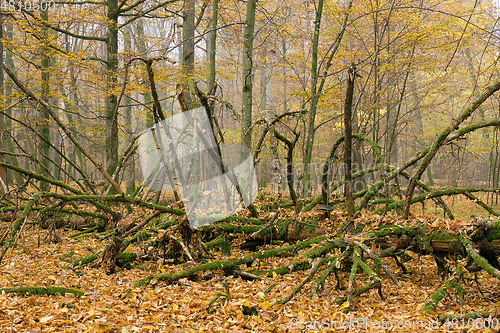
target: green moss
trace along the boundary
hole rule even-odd
[[[489,241],[496,240],[500,239],[500,220],[493,221],[493,226],[489,233],[487,235],[487,240]]]
[[[21,296],[28,295],[33,295],[37,294],[44,295],[61,295],[63,296],[68,293],[77,296],[81,296],[85,294],[83,291],[75,289],[59,287],[50,287],[46,288],[42,287],[11,287],[7,288],[0,288],[0,292],[11,293],[15,293]]]
[[[123,252],[118,255],[117,264],[118,266],[122,267],[133,261],[137,259],[137,253],[131,252]]]

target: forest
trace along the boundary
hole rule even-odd
[[[500,3],[492,0],[245,0],[0,0],[0,332],[500,332],[500,62]]]

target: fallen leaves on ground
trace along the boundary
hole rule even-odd
[[[87,295],[78,298],[70,294],[55,296],[38,295],[24,296],[0,294],[0,332],[296,332],[300,331],[361,332],[428,332],[432,316],[423,316],[421,309],[432,293],[443,284],[438,275],[432,257],[414,255],[412,260],[406,264],[408,271],[404,275],[390,259],[385,262],[396,275],[402,287],[397,286],[383,274],[382,291],[386,299],[382,301],[377,292],[373,290],[352,301],[350,314],[341,311],[349,305],[338,304],[337,300],[345,294],[345,290],[335,290],[336,282],[333,276],[327,280],[324,291],[316,298],[311,297],[309,284],[285,306],[277,303],[305,278],[308,272],[297,272],[283,276],[275,274],[271,277],[256,281],[245,281],[239,277],[225,276],[220,272],[201,275],[197,281],[185,279],[173,284],[155,281],[146,287],[134,287],[134,282],[151,274],[168,273],[183,269],[180,265],[169,265],[162,262],[138,262],[139,268],[119,271],[112,275],[106,275],[102,270],[89,267],[77,270],[67,261],[61,260],[61,255],[74,251],[73,259],[91,255],[90,248],[99,252],[107,243],[90,237],[76,241],[68,237],[74,231],[58,231],[64,240],[61,244],[37,243],[48,231],[33,228],[24,233],[22,246],[9,251],[0,266],[0,287],[33,286],[57,286],[83,290]],[[477,310],[491,311],[495,306],[500,307],[499,283],[481,271],[478,280],[486,299],[480,294],[474,281],[466,282],[466,301],[463,306],[457,299],[449,298],[440,303],[436,312],[441,313],[451,312],[462,313]],[[284,266],[290,258],[279,257],[259,262],[260,268],[270,269]],[[435,328],[434,332],[481,331],[441,326]],[[342,286],[347,286],[348,271],[340,274]],[[233,249],[232,257],[243,255],[238,249]],[[361,275],[357,282],[360,287],[365,276]],[[218,296],[217,300],[209,307],[209,303]],[[224,258],[219,252],[215,259]]]

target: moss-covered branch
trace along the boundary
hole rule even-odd
[[[460,267],[458,267],[453,274],[453,278],[449,279],[446,283],[435,292],[431,295],[430,299],[424,306],[422,311],[426,313],[430,313],[431,311],[435,311],[439,303],[447,294],[449,289],[457,287],[459,283],[462,279],[462,271]]]
[[[9,237],[6,242],[4,242],[2,251],[0,255],[0,264],[9,247],[12,246],[17,233],[21,227],[23,223],[30,213],[32,207],[35,203],[40,198],[41,192],[36,192],[33,196],[27,203],[22,213],[14,222],[11,228],[12,228],[10,232]]]
[[[215,270],[230,270],[242,264],[247,264],[253,262],[254,260],[272,257],[306,248],[314,244],[320,243],[328,238],[327,236],[321,236],[302,242],[298,242],[297,244],[275,249],[269,250],[262,252],[255,252],[242,258],[222,260],[209,263],[203,264],[181,271],[169,274],[159,274],[148,277],[138,281],[134,284],[137,286],[141,286],[149,284],[153,279],[171,282],[183,278],[192,276],[199,272]]]
[[[459,238],[467,253],[474,261],[477,265],[483,269],[488,273],[498,279],[500,279],[500,270],[497,269],[491,265],[490,264],[487,259],[486,259],[478,253],[477,252],[474,248],[471,241],[465,237],[461,236]]]
[[[24,287],[15,287],[1,288],[0,293],[4,292],[7,293],[15,293],[20,296],[29,295],[52,295],[56,296],[59,295],[63,296],[66,294],[72,294],[76,296],[82,296],[86,293],[77,289],[68,288],[60,287],[28,287]]]

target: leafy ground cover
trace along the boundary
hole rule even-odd
[[[94,235],[75,240],[69,237],[74,230],[59,230],[60,243],[49,243],[44,240],[48,232],[35,227],[24,230],[20,245],[7,253],[0,268],[0,288],[29,286],[74,288],[85,292],[84,296],[64,295],[20,295],[2,292],[0,296],[0,332],[296,332],[300,331],[375,332],[498,332],[500,325],[489,328],[487,322],[460,320],[438,323],[433,320],[440,314],[451,312],[456,314],[500,308],[500,286],[497,280],[484,272],[468,274],[461,297],[450,292],[429,315],[422,314],[422,308],[432,294],[443,284],[432,257],[413,255],[413,259],[405,264],[408,270],[406,274],[388,260],[388,268],[395,274],[400,286],[395,285],[383,272],[382,294],[387,298],[383,301],[374,289],[353,300],[350,313],[344,313],[344,304],[337,301],[345,294],[345,290],[337,290],[335,278],[327,279],[324,291],[313,298],[307,283],[300,293],[284,305],[277,303],[307,276],[307,270],[281,276],[276,274],[259,280],[246,280],[239,276],[225,276],[222,271],[200,273],[195,280],[182,279],[171,284],[154,280],[148,286],[134,287],[135,282],[153,274],[173,272],[184,269],[191,264],[166,264],[161,258],[157,261],[136,261],[133,269],[123,269],[107,276],[102,269],[89,266],[74,268],[72,260],[103,250],[107,242]],[[252,264],[259,269],[275,269],[287,264],[289,258],[279,257],[259,261]],[[230,258],[240,257],[246,253],[238,248],[241,238],[233,243]],[[340,283],[345,289],[349,278],[349,272],[340,272]],[[140,254],[144,251],[142,243],[128,249]],[[227,258],[221,252],[213,251],[214,260]],[[436,218],[419,217],[431,224],[436,222]],[[332,228],[331,220],[325,219],[324,228]],[[360,285],[365,283],[362,273],[356,282]],[[277,245],[266,245],[260,249],[268,249]],[[386,219],[397,219],[393,215]]]

